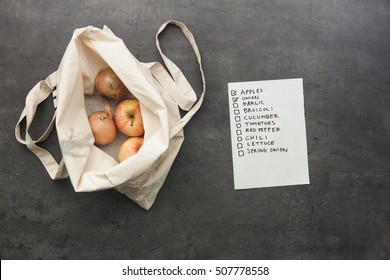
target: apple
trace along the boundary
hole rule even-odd
[[[95,79],[95,90],[107,99],[111,100],[115,100],[117,101],[123,98],[129,91],[123,83],[111,68],[102,69],[98,74]]]
[[[121,162],[134,155],[135,154],[136,154],[143,144],[144,140],[142,137],[131,137],[122,144],[119,150],[118,158],[120,162]]]
[[[128,136],[142,136],[144,133],[144,129],[142,116],[139,101],[136,99],[125,99],[116,107],[114,117],[117,128],[124,134]]]

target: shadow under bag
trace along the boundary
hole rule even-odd
[[[15,134],[18,141],[28,147],[40,160],[53,180],[69,178],[76,192],[86,192],[99,191],[113,188],[129,197],[144,209],[150,209],[154,202],[158,192],[163,184],[184,139],[183,128],[201,106],[205,92],[205,80],[199,51],[193,36],[183,23],[172,20],[162,24],[156,35],[156,45],[169,72],[158,62],[148,63],[139,62],[131,53],[120,38],[116,37],[106,26],[102,29],[91,26],[75,30],[57,71],[38,83],[27,95],[25,107],[15,128]],[[143,145],[137,154],[120,163],[116,158],[94,144],[94,140],[88,120],[85,100],[95,95],[94,90],[95,76],[106,67],[111,67],[123,83],[140,103],[145,132]],[[198,100],[196,94],[179,68],[162,53],[159,42],[159,34],[170,24],[178,26],[192,46],[199,64],[203,88]],[[55,109],[53,118],[48,128],[39,139],[33,140],[28,132],[39,104],[52,95]],[[62,159],[59,164],[48,151],[37,145],[48,137],[55,125],[57,132]],[[26,124],[25,140],[21,138],[20,124],[25,118]],[[179,108],[188,112],[182,118],[180,114]]]

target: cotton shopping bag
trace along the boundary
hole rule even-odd
[[[55,180],[69,178],[76,192],[85,192],[100,191],[114,188],[134,201],[144,209],[149,209],[153,204],[160,189],[163,184],[184,140],[183,128],[202,105],[205,92],[205,79],[202,67],[200,54],[193,35],[183,23],[171,19],[162,25],[156,34],[156,45],[169,72],[158,62],[146,63],[139,62],[131,53],[120,38],[116,37],[108,27],[101,29],[91,26],[75,30],[57,70],[41,81],[28,93],[24,109],[15,128],[15,134],[18,141],[28,147],[41,161],[51,178]],[[108,67],[113,70],[129,90],[133,96],[139,100],[145,129],[144,143],[138,153],[119,164],[115,155],[122,141],[115,141],[106,148],[94,145],[94,138],[88,122],[88,112],[102,106],[103,100],[94,91],[95,78],[99,71]],[[197,58],[204,88],[198,99],[193,89],[179,68],[163,54],[159,42],[159,35],[169,25],[175,25],[180,29],[188,40]],[[39,104],[49,97],[53,98],[55,112],[49,127],[40,138],[33,140],[28,132]],[[63,160],[59,164],[50,153],[37,144],[46,139],[55,126]],[[24,120],[26,124],[25,140],[21,135],[21,124]],[[188,111],[181,117],[179,108]]]

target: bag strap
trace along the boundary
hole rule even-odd
[[[54,127],[56,114],[56,107],[57,103],[56,96],[56,71],[43,80],[38,82],[28,94],[26,98],[26,104],[16,125],[15,130],[15,137],[20,143],[26,145],[40,160],[53,180],[67,178],[68,176],[65,165],[63,160],[58,164],[52,155],[48,151],[37,145],[39,143],[45,140],[50,134]],[[48,127],[44,133],[36,140],[32,139],[29,133],[29,129],[36,113],[38,105],[48,98],[52,93],[55,111]],[[25,139],[22,139],[20,127],[21,123],[25,118],[26,122],[26,126]]]
[[[171,138],[177,134],[188,122],[200,107],[203,101],[206,89],[206,85],[204,73],[202,67],[201,58],[199,50],[195,40],[192,34],[184,24],[175,20],[170,20],[163,24],[158,31],[156,35],[156,46],[162,58],[172,77],[172,79],[161,65],[157,64],[153,67],[152,72],[156,79],[165,87],[167,87],[168,91],[172,98],[179,106],[181,108],[188,111],[181,120],[174,125],[171,130]],[[198,62],[202,80],[203,87],[202,88],[202,92],[197,102],[196,101],[196,94],[180,69],[170,59],[165,56],[160,47],[159,36],[165,29],[170,24],[174,25],[180,28],[180,29],[189,42],[195,53]]]

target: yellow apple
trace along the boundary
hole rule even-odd
[[[142,136],[144,133],[144,129],[141,111],[139,101],[136,99],[124,99],[116,108],[114,117],[116,125],[121,132],[128,136]]]
[[[119,151],[118,158],[120,162],[121,162],[134,155],[135,154],[136,154],[143,144],[144,140],[142,137],[131,137],[122,144]]]

